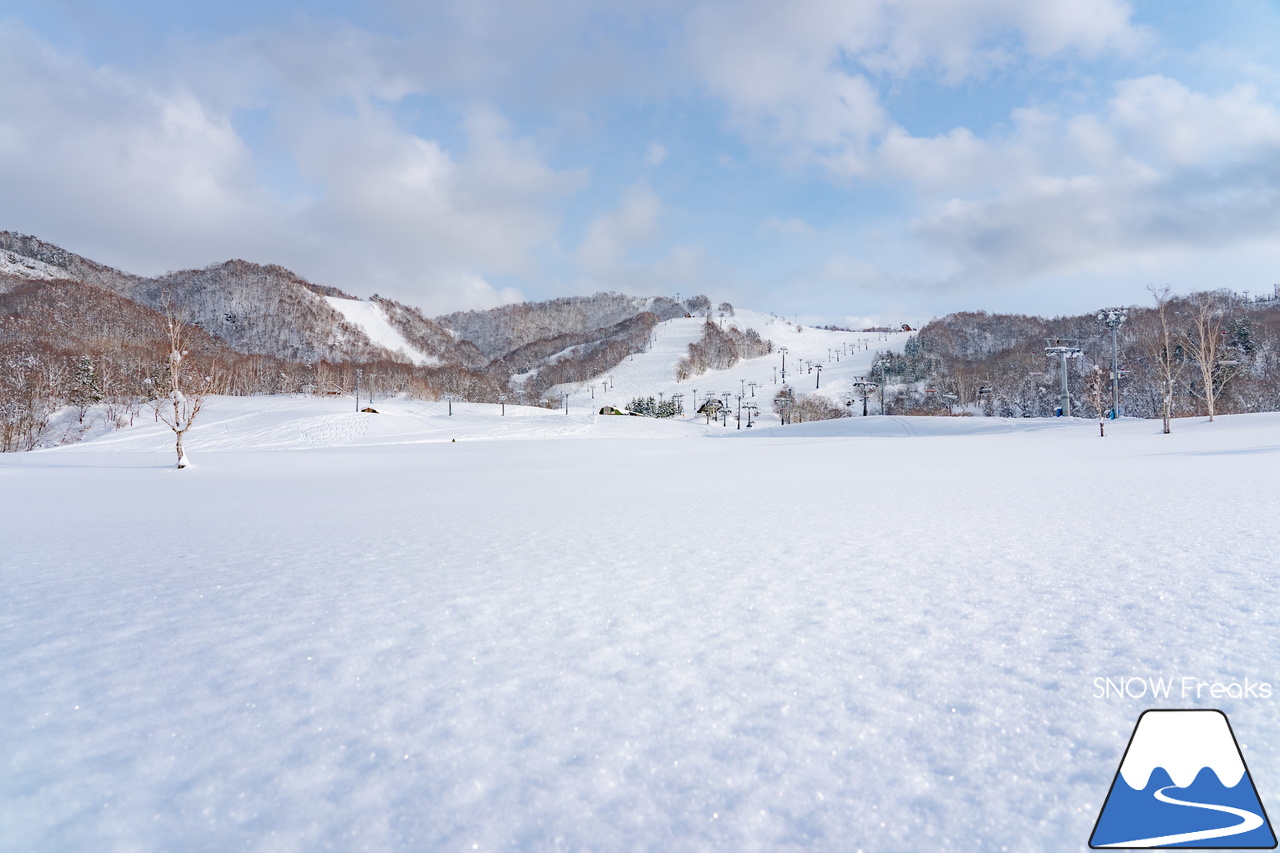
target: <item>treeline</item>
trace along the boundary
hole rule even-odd
[[[848,409],[841,407],[824,395],[796,393],[790,386],[784,386],[773,397],[773,410],[778,416],[782,425],[847,417],[853,413]]]
[[[521,401],[531,405],[543,404],[546,390],[560,384],[585,382],[608,371],[633,354],[646,351],[654,327],[659,323],[658,316],[650,312],[643,312],[615,325],[583,334],[563,334],[531,343],[509,354],[499,362],[500,366],[496,373],[516,378],[512,383]]]
[[[415,347],[443,354],[439,364],[416,366],[360,341],[342,357],[309,357],[324,351],[318,329],[331,328],[339,338],[356,331],[322,313],[304,318],[313,308],[331,309],[296,281],[289,282],[265,319],[253,313],[249,290],[220,297],[217,304],[225,308],[243,298],[245,313],[210,319],[212,300],[202,300],[201,292],[212,287],[205,271],[161,277],[175,289],[148,295],[149,301],[169,300],[187,320],[188,374],[202,393],[240,396],[266,394],[351,395],[359,384],[365,398],[402,394],[422,399],[452,398],[475,402],[497,402],[502,398],[530,405],[547,404],[546,391],[556,385],[582,382],[607,372],[625,358],[646,349],[659,315],[645,311],[608,326],[534,339],[496,359],[489,360],[470,341],[460,340],[410,306],[375,296],[386,317]],[[72,280],[34,280],[0,276],[0,451],[14,451],[78,440],[95,420],[110,427],[126,426],[165,392],[168,349],[163,313],[107,288]],[[273,334],[295,358],[241,350],[258,346]],[[244,266],[231,271],[260,286],[259,270]],[[562,301],[557,310],[574,301],[615,303],[613,296]],[[55,414],[71,406],[79,417],[55,419]],[[275,269],[264,275],[271,281],[283,274]],[[300,328],[312,330],[300,337],[293,334]],[[229,265],[217,265],[221,275]]]
[[[688,356],[679,359],[676,366],[676,379],[681,381],[710,370],[721,370],[731,368],[741,360],[754,358],[774,352],[772,342],[764,339],[753,329],[742,330],[733,324],[724,329],[709,318],[703,325],[701,339],[688,345]],[[721,306],[732,313],[732,307],[725,303]]]
[[[689,315],[711,316],[712,304],[704,294],[680,300],[601,293],[429,318],[412,306],[374,295],[371,300],[394,329],[431,361],[421,366],[376,344],[324,298],[352,298],[336,288],[314,284],[282,267],[237,260],[151,277],[133,275],[97,263],[31,236],[0,230],[0,408],[0,450],[28,449],[42,444],[76,440],[93,416],[110,425],[127,422],[161,391],[169,350],[162,313],[181,316],[190,350],[188,377],[205,393],[235,395],[291,393],[353,394],[358,380],[365,395],[407,394],[418,398],[495,402],[503,398],[540,405],[553,385],[585,382],[648,347],[653,327],[662,320]],[[76,423],[54,436],[54,414],[70,405],[77,408]]]
[[[705,296],[693,297],[682,302],[666,297],[643,298],[614,293],[598,293],[591,296],[564,297],[536,303],[526,302],[506,305],[484,311],[457,312],[436,318],[436,322],[460,338],[471,342],[488,358],[498,360],[532,343],[565,334],[585,334],[598,329],[609,328],[645,313],[653,314],[661,321],[683,316],[692,310],[691,305],[711,305]]]
[[[930,322],[908,341],[902,354],[881,354],[871,378],[887,378],[886,409],[896,414],[944,414],[958,409],[1005,417],[1052,417],[1061,402],[1060,362],[1045,352],[1048,340],[1077,344],[1081,354],[1068,360],[1068,391],[1073,415],[1105,416],[1111,407],[1112,334],[1098,314],[1051,318],[963,311]],[[1129,307],[1117,334],[1122,414],[1148,418],[1280,410],[1280,300],[1247,299],[1224,289],[1176,297],[1165,291],[1154,293],[1153,305]]]
[[[89,426],[85,416],[92,410],[109,428],[129,425],[147,405],[165,393],[168,346],[162,314],[108,290],[78,281],[37,281],[0,277],[0,452],[28,450],[45,444],[76,441]],[[480,372],[454,363],[425,368],[388,358],[291,360],[273,356],[241,353],[193,323],[187,327],[188,372],[203,393],[239,396],[290,393],[341,395],[354,393],[358,370],[363,393],[379,396],[402,394],[435,400],[449,392],[461,399],[495,402],[507,389],[507,377]],[[56,426],[54,415],[69,406],[78,411],[76,420]]]

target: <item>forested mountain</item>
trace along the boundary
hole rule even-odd
[[[615,326],[646,312],[654,314],[659,322],[684,315],[692,309],[685,304],[666,297],[640,298],[613,293],[598,293],[593,296],[560,298],[538,303],[522,303],[506,305],[485,311],[458,312],[438,318],[438,322],[461,338],[473,342],[488,358],[499,359],[534,342],[564,335],[580,335]]]
[[[640,298],[607,293],[458,313],[432,320],[415,307],[377,296],[364,303],[334,288],[312,283],[282,267],[238,260],[146,278],[108,267],[31,236],[0,231],[0,450],[24,449],[44,442],[51,413],[76,399],[109,404],[119,418],[133,412],[162,387],[167,348],[165,317],[176,317],[186,323],[192,363],[209,393],[352,393],[359,373],[365,389],[380,395],[401,392],[429,398],[450,394],[464,400],[495,401],[503,394],[513,400],[536,405],[551,385],[589,378],[646,347],[651,328],[661,320],[710,307],[705,296],[679,302],[665,297]]]
[[[711,303],[704,295],[678,300],[605,293],[429,317],[413,306],[375,295],[366,302],[304,279],[282,267],[237,260],[147,278],[116,270],[30,236],[0,231],[0,450],[25,449],[49,442],[49,420],[60,407],[104,407],[110,421],[124,422],[164,391],[170,342],[165,331],[168,317],[185,321],[192,371],[204,392],[230,394],[291,393],[350,394],[359,382],[367,394],[405,393],[435,400],[448,393],[461,400],[542,404],[549,388],[598,377],[647,347],[655,325],[676,316],[711,316]],[[905,414],[979,413],[1008,417],[1050,417],[1060,404],[1059,363],[1045,352],[1047,340],[1072,342],[1080,351],[1069,363],[1068,386],[1072,414],[1096,416],[1110,409],[1111,332],[1096,314],[1052,318],[964,311],[932,320],[898,353],[883,353],[869,378],[885,383],[886,412]],[[1152,305],[1128,307],[1117,337],[1123,414],[1150,417],[1280,410],[1280,298],[1247,298],[1222,289],[1180,297],[1155,292]],[[755,331],[708,325],[675,368],[685,378],[772,350]]]
[[[1112,334],[1098,314],[1048,318],[964,311],[928,322],[900,355],[884,354],[874,374],[885,374],[890,384],[889,409],[901,413],[941,413],[965,406],[991,415],[1010,417],[1052,417],[1061,400],[1060,362],[1045,351],[1051,340],[1077,345],[1081,353],[1068,361],[1068,387],[1073,415],[1094,417],[1111,409]],[[1153,417],[1280,410],[1280,300],[1273,296],[1247,298],[1224,289],[1176,297],[1158,292],[1151,305],[1127,307],[1116,337],[1120,375],[1121,410],[1126,416]]]

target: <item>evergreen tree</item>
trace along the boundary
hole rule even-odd
[[[72,382],[71,404],[77,409],[79,422],[83,423],[85,415],[90,407],[101,402],[103,398],[99,379],[92,360],[88,354],[81,356],[76,366]]]

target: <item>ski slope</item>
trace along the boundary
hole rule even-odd
[[[0,851],[237,850],[1051,851],[1084,849],[1135,720],[1151,700],[1095,697],[1096,677],[1159,676],[1277,682],[1280,414],[1177,421],[1168,437],[1153,422],[1118,421],[1101,440],[1092,421],[874,417],[748,430],[561,411],[461,404],[376,401],[377,415],[355,413],[352,399],[214,398],[185,443],[194,468],[178,472],[164,427],[148,421],[65,448],[0,457]],[[1172,697],[1162,707],[1219,707],[1229,714],[1264,804],[1280,803],[1280,712],[1274,700]]]
[[[324,297],[325,301],[349,322],[361,330],[375,345],[408,358],[417,366],[431,366],[439,364],[438,357],[424,353],[415,347],[397,330],[391,326],[378,303],[337,297]]]
[[[762,338],[774,342],[775,353],[742,361],[730,369],[712,371],[677,382],[675,373],[676,361],[688,354],[688,345],[701,339],[704,318],[684,318],[669,320],[656,325],[649,350],[629,357],[609,373],[590,382],[555,386],[549,396],[568,393],[570,405],[598,410],[606,404],[623,410],[635,397],[684,395],[685,412],[692,415],[709,394],[723,400],[731,395],[736,414],[737,395],[757,405],[761,411],[771,413],[772,398],[782,386],[783,348],[787,348],[785,381],[799,393],[820,393],[841,405],[853,395],[852,381],[869,376],[877,352],[899,351],[913,332],[879,333],[829,331],[800,326],[763,312],[739,310],[734,317],[716,318],[714,322],[756,330]],[[810,369],[820,363],[823,370]]]

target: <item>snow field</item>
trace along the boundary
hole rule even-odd
[[[214,401],[207,435],[187,441],[195,468],[177,473],[159,433],[129,446],[125,432],[68,449],[0,457],[0,538],[5,542],[0,612],[0,850],[1045,850],[1083,849],[1143,701],[1093,698],[1094,677],[1137,674],[1277,683],[1277,415],[1176,423],[1171,437],[1149,422],[1117,422],[1102,441],[1091,421],[997,421],[1006,433],[984,433],[981,419],[910,419],[911,435],[891,418],[848,419],[698,441],[708,430],[631,418],[584,418],[569,436],[546,432],[563,413],[529,414],[524,441],[493,440],[501,419],[487,408],[455,405],[456,444],[424,412],[366,416],[367,432],[346,444],[286,453],[303,420],[341,417],[295,400]],[[1274,701],[1164,701],[1161,706],[1220,707],[1230,715],[1265,806],[1280,801],[1280,715]]]

